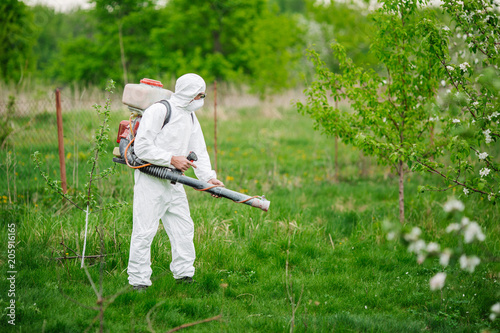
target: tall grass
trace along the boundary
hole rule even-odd
[[[313,131],[311,121],[286,108],[265,112],[254,106],[225,111],[227,116],[219,122],[219,176],[228,188],[252,195],[263,194],[272,202],[268,213],[187,189],[195,228],[196,264],[195,285],[176,285],[169,270],[171,257],[168,237],[161,226],[152,247],[153,286],[143,294],[129,290],[120,294],[106,310],[104,331],[129,332],[166,331],[177,326],[222,314],[222,320],[193,326],[190,331],[261,332],[307,331],[366,332],[465,332],[500,329],[498,323],[488,321],[489,308],[499,297],[499,266],[492,262],[484,262],[474,274],[465,273],[453,267],[447,269],[450,280],[442,293],[430,291],[428,281],[442,267],[432,260],[420,266],[404,246],[387,241],[382,226],[384,219],[397,221],[397,181],[385,167],[381,167],[348,146],[339,145],[340,180],[335,180],[334,140]],[[9,174],[5,173],[8,150],[1,152],[3,173],[0,240],[6,239],[8,223],[17,224],[17,326],[8,325],[4,310],[0,319],[1,330],[25,332],[83,332],[95,316],[95,296],[85,274],[74,259],[54,259],[80,252],[83,241],[84,215],[69,208],[45,188],[28,157],[34,147],[46,158],[46,168],[55,179],[58,175],[55,141],[48,140],[11,151]],[[102,200],[117,199],[130,203],[120,210],[106,211],[90,221],[87,254],[100,254],[98,217],[104,222],[103,237],[106,251],[104,279],[104,295],[110,297],[128,284],[126,271],[132,222],[133,177],[131,171],[119,165],[115,177],[98,186]],[[406,188],[407,223],[423,228],[426,239],[439,239],[443,246],[455,242],[444,232],[445,222],[441,206],[449,193],[417,193],[417,186],[434,180],[420,175],[410,175]],[[89,143],[96,120],[90,112],[65,113],[65,122],[83,128],[87,135],[73,136],[66,130],[67,169],[70,192],[78,188],[86,175]],[[498,257],[500,249],[497,207],[484,201],[466,200],[467,212],[486,230],[487,240],[480,250]],[[208,146],[213,147],[213,121],[209,112],[200,115]],[[88,260],[90,274],[97,280],[99,273],[98,261]],[[6,178],[16,183],[16,193],[7,193]],[[114,123],[126,118],[126,112],[118,111],[112,115]],[[6,246],[1,245],[0,259],[5,272]],[[7,307],[8,297],[0,296],[0,309]],[[113,164],[109,156],[101,165],[102,169]],[[1,279],[0,292],[8,289],[7,281]],[[9,195],[14,198],[12,204],[2,198]],[[45,126],[55,126],[48,116]],[[115,144],[110,140],[109,153]]]

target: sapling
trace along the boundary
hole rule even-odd
[[[391,165],[399,177],[399,217],[402,224],[404,220],[404,179],[407,163],[411,164],[412,155],[423,156],[435,154],[435,147],[429,140],[431,128],[426,104],[431,103],[438,88],[441,69],[440,64],[429,60],[432,51],[426,35],[422,33],[422,24],[430,15],[426,9],[421,7],[424,1],[387,1],[371,15],[377,29],[371,48],[378,60],[383,73],[379,74],[371,69],[364,69],[355,65],[351,59],[347,57],[344,47],[338,44],[332,44],[333,55],[339,61],[340,73],[331,73],[315,51],[310,51],[310,58],[316,68],[316,80],[312,82],[306,90],[307,104],[297,103],[299,111],[304,114],[308,114],[316,121],[315,128],[320,129],[327,135],[337,136],[345,142],[362,149],[364,153],[377,157],[380,163]],[[335,102],[345,100],[351,105],[349,110],[339,108],[331,102],[330,96]]]
[[[98,204],[94,191],[97,189],[95,185],[97,181],[109,177],[114,171],[114,166],[99,172],[98,165],[100,154],[106,154],[106,145],[109,140],[108,134],[109,132],[109,124],[111,100],[108,95],[104,109],[98,104],[94,105],[94,109],[102,118],[102,123],[96,130],[92,148],[90,152],[91,157],[88,162],[90,169],[88,173],[88,179],[85,185],[85,190],[75,195],[64,193],[58,181],[52,180],[47,173],[42,171],[42,163],[39,158],[40,154],[38,151],[33,154],[33,159],[37,168],[50,189],[62,197],[75,207],[85,213],[85,232],[83,248],[81,256],[81,267],[83,268],[84,264],[88,226],[90,215],[95,213],[122,205],[118,203],[113,203],[102,206]],[[114,88],[114,80],[110,80],[105,90],[112,95]]]
[[[63,192],[59,182],[51,179],[48,174],[42,171],[42,164],[39,151],[33,154],[33,159],[37,168],[47,184],[49,189],[61,196],[76,208],[84,212],[86,217],[84,243],[81,255],[77,255],[82,259],[81,267],[85,272],[96,295],[97,299],[97,306],[91,308],[99,312],[89,326],[86,331],[90,329],[98,319],[100,323],[100,332],[103,332],[104,312],[108,306],[113,303],[117,296],[130,288],[123,288],[117,293],[107,298],[103,298],[103,289],[104,243],[103,229],[101,224],[99,234],[101,254],[98,256],[101,260],[100,271],[100,279],[98,287],[94,282],[85,264],[85,255],[88,225],[91,214],[101,213],[103,211],[124,205],[121,203],[112,203],[105,205],[100,205],[98,202],[99,198],[94,193],[97,189],[96,182],[107,178],[115,172],[113,166],[100,172],[98,165],[100,155],[106,153],[106,145],[108,140],[111,100],[108,95],[104,109],[99,105],[94,105],[94,109],[101,116],[102,120],[101,125],[96,129],[95,136],[90,153],[91,157],[88,162],[90,169],[84,191],[73,195]],[[112,95],[114,88],[114,80],[110,80],[105,90]],[[102,216],[98,218],[102,222]]]

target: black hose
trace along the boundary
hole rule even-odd
[[[152,165],[151,165],[140,168],[139,170],[144,173],[157,178],[170,180],[174,184],[178,182],[185,185],[192,187],[196,190],[201,191],[205,191],[212,194],[229,199],[237,203],[243,203],[263,210],[268,211],[270,205],[270,201],[266,200],[264,196],[260,198],[255,197],[251,197],[241,193],[233,191],[223,187],[218,187],[206,182],[185,176],[178,170],[166,167]],[[113,158],[113,162],[125,164],[124,159]]]

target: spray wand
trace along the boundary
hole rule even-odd
[[[191,187],[198,191],[204,191],[210,193],[219,197],[223,197],[231,200],[237,203],[243,203],[250,206],[261,209],[264,211],[268,211],[270,203],[264,196],[249,196],[217,185],[213,185],[203,181],[186,176],[180,170],[172,168],[153,165],[147,165],[138,169],[142,172],[157,178],[170,180],[172,184],[180,183]],[[190,152],[186,158],[192,162],[199,160],[194,152]],[[112,160],[117,163],[126,164],[125,159],[116,157]]]

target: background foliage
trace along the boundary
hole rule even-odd
[[[18,0],[10,0],[3,4],[2,19],[10,22],[3,32],[5,36],[15,35],[17,39],[1,45],[11,45],[9,53],[1,53],[8,61],[1,61],[4,67],[0,73],[0,81],[18,83],[23,70],[24,79],[35,79],[39,82],[65,85],[77,82],[81,85],[98,85],[103,89],[108,78],[114,78],[120,86],[127,82],[136,82],[144,76],[168,81],[188,72],[197,72],[210,82],[216,79],[241,86],[249,86],[253,91],[262,94],[291,87],[301,83],[304,76],[311,72],[305,60],[304,48],[312,45],[321,52],[328,52],[330,42],[336,38],[345,42],[347,51],[357,62],[374,65],[373,56],[369,54],[368,36],[372,33],[371,25],[367,19],[366,5],[351,1],[318,5],[308,0],[281,1],[261,0],[196,1],[172,0],[161,6],[155,0],[90,0],[94,7],[85,10],[79,9],[62,13],[41,5],[29,7]],[[329,64],[332,68],[338,63],[333,59]]]

